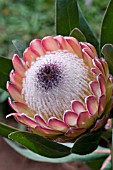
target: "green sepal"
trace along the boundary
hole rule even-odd
[[[75,37],[78,41],[85,42],[86,42],[86,39],[84,35],[78,28],[74,28],[70,33],[69,37],[70,36]]]
[[[61,144],[51,141],[41,136],[34,134],[26,132],[14,132],[10,134],[9,133],[9,138],[14,140],[20,144],[24,146],[34,152],[43,156],[53,158],[58,158],[66,156],[70,154],[70,148]]]
[[[88,154],[94,151],[98,146],[101,134],[102,134],[102,130],[101,130],[87,134],[84,135],[80,137],[75,141],[74,145],[71,150],[72,153],[77,153],[75,154],[83,155]]]
[[[108,64],[110,71],[110,72],[113,76],[113,45],[111,44],[105,44],[102,48],[102,50],[101,51],[105,58]]]
[[[15,40],[17,39],[13,40],[12,41],[12,42],[16,50],[18,55],[20,56],[18,57],[23,57],[23,53],[26,48],[26,45],[23,41],[19,40]]]

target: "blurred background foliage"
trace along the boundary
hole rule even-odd
[[[29,42],[33,39],[37,38],[41,38],[47,35],[55,35],[54,22],[55,4],[54,6],[55,2],[54,0],[32,0],[34,1],[28,0],[0,0],[0,56],[2,56],[12,58],[13,54],[16,52],[14,47],[12,43],[12,40],[17,39],[24,41],[29,46]],[[99,37],[100,30],[100,26],[102,18],[108,2],[108,0],[102,0],[104,1],[96,0],[78,0],[79,3],[84,15],[86,18],[97,38]],[[6,114],[11,111],[6,101],[7,101],[8,93],[7,93],[2,90],[0,90],[0,113],[6,113]]]
[[[55,9],[54,4],[54,0],[32,0],[34,1],[28,0],[0,0],[0,52],[0,56],[10,57],[14,54],[15,50],[12,44],[12,40],[15,39],[19,39],[26,42],[28,44],[32,39],[37,38],[41,38],[44,36],[49,35],[53,35],[55,34],[54,27],[54,11]],[[100,25],[104,11],[105,11],[108,0],[102,0],[104,1],[96,0],[78,0],[79,3],[85,16],[89,23],[92,29],[95,33],[98,38],[100,30]]]
[[[4,0],[0,0],[0,45],[1,43],[0,50],[0,55],[4,56],[8,56],[10,57],[14,54],[14,50],[13,46],[11,42],[14,39],[19,39],[25,41],[26,43],[31,41],[34,37],[35,38],[39,37],[40,38],[46,35],[53,34],[54,34],[54,1],[52,0],[32,0],[34,1],[28,0]]]

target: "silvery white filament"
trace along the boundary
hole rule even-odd
[[[57,51],[45,54],[45,55],[38,58],[36,62],[32,64],[32,65],[26,72],[26,78],[23,79],[23,85],[22,94],[28,106],[39,114],[46,116],[47,118],[53,116],[60,117],[63,113],[63,111],[71,109],[71,101],[80,99],[80,96],[85,98],[85,96],[84,92],[85,88],[84,86],[88,86],[88,69],[86,65],[84,64],[83,60],[77,57],[76,55],[69,52],[65,50],[61,51]],[[58,65],[61,70],[61,75],[62,79],[60,80],[59,81],[58,85],[48,90],[47,91],[42,88],[38,79],[37,78],[37,72],[41,69],[39,68],[49,63],[53,63]]]

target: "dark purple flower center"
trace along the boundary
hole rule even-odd
[[[41,67],[39,70],[39,72],[37,73],[39,84],[40,82],[41,87],[45,89],[46,91],[53,88],[58,85],[60,81],[62,78],[62,73],[61,75],[62,71],[61,66],[55,63],[54,64],[52,63],[48,63],[42,66]]]

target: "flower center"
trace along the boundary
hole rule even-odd
[[[57,87],[60,81],[63,77],[62,76],[62,70],[60,66],[61,65],[59,65],[56,63],[48,63],[46,64],[45,64],[42,66],[41,67],[37,73],[37,77],[40,85],[43,89],[44,88],[45,91],[49,90],[55,87],[56,85]]]
[[[23,85],[22,94],[29,108],[33,110],[37,113],[42,115],[45,119],[47,119],[52,116],[54,116],[60,119],[62,116],[65,110],[67,110],[71,109],[71,101],[74,100],[78,100],[82,101],[89,93],[88,84],[91,80],[92,75],[91,74],[88,67],[84,64],[83,59],[81,59],[74,54],[71,53],[65,50],[58,50],[60,51],[56,51],[48,53],[47,53],[39,58],[37,58],[36,62],[32,64],[30,68],[25,72],[26,76],[23,80]]]

